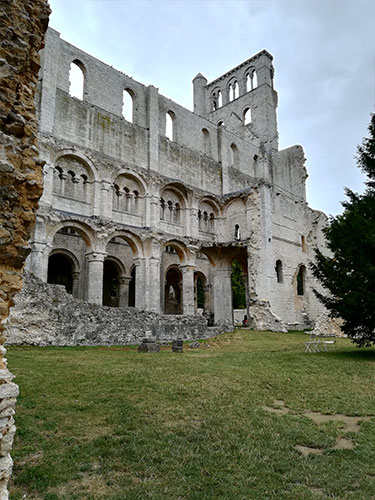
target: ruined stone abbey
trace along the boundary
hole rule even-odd
[[[321,230],[326,220],[325,215],[308,207],[305,194],[306,171],[304,154],[300,145],[279,151],[276,113],[278,97],[273,85],[274,70],[271,55],[264,50],[210,82],[200,73],[193,80],[194,108],[191,112],[160,94],[154,86],[145,86],[61,39],[58,32],[49,28],[42,54],[38,96],[40,158],[45,161],[45,184],[26,268],[46,282],[61,284],[75,297],[91,303],[177,315],[204,314],[217,323],[233,323],[231,273],[234,258],[240,264],[246,285],[246,305],[250,324],[256,328],[301,327],[315,320],[322,309],[312,291],[313,281],[308,266],[314,247],[322,244]],[[81,74],[83,91],[77,98],[71,95],[70,75],[73,68]]]

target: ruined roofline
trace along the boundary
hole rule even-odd
[[[146,88],[150,86],[159,89],[153,85],[148,85],[141,82],[132,76],[106,62],[94,55],[87,51],[80,48],[79,46],[75,45],[64,38],[59,31],[54,28],[49,26],[47,30],[47,34],[50,31],[57,33],[59,36],[59,40],[72,47],[81,53],[97,61],[106,66],[111,70],[125,76],[126,77],[140,85]]]
[[[240,64],[209,83],[208,83],[206,87],[208,88],[212,86],[225,78],[255,60],[263,55],[267,56],[271,61],[273,60],[273,56],[265,49],[262,50],[250,58],[244,61]]]

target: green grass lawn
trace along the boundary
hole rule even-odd
[[[162,500],[337,499],[375,499],[375,350],[355,348],[348,340],[338,339],[336,352],[304,354],[305,335],[301,333],[284,334],[241,330],[202,342],[200,349],[185,349],[183,354],[174,354],[166,347],[159,353],[138,353],[136,347],[56,348],[8,347],[9,367],[20,387],[16,418],[17,432],[14,445],[14,476],[10,489],[11,499],[82,500],[109,499]],[[343,421],[332,421],[318,424],[303,414],[306,410],[328,414],[374,417],[361,423],[358,432],[348,432]],[[297,445],[319,449],[321,453],[305,456],[296,449]],[[334,449],[340,437],[352,442],[353,449]],[[287,412],[278,414],[263,407],[277,408],[284,404]]]

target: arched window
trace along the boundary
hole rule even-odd
[[[256,88],[258,84],[257,81],[257,74],[255,69],[250,69],[246,74],[246,91],[248,92]]]
[[[251,109],[249,108],[245,110],[244,115],[244,125],[246,125],[250,124],[252,119],[251,114]]]
[[[72,198],[74,198],[75,192],[75,185],[78,180],[76,177],[74,172],[70,170],[67,173],[65,188],[65,196]]]
[[[115,210],[119,210],[120,208],[120,189],[118,185],[116,184],[114,184],[113,189],[113,207]]]
[[[232,84],[229,84],[228,92],[229,96],[229,102],[233,101],[234,99],[234,89]]]
[[[240,229],[238,224],[235,225],[235,229],[234,236],[235,240],[239,241],[240,239]]]
[[[133,193],[133,212],[136,213],[138,212],[139,204],[139,192],[136,190],[134,190]]]
[[[167,203],[168,212],[167,219],[168,222],[173,222],[173,205],[171,201],[169,200]]]
[[[218,91],[217,104],[218,108],[221,108],[223,104],[222,101],[222,92],[220,90]]]
[[[246,90],[248,93],[251,89],[252,90],[251,82],[251,78],[250,73],[247,73],[246,76]]]
[[[80,175],[82,184],[81,183],[82,189],[82,201],[86,202],[87,200],[87,193],[88,177],[84,174],[82,174]]]
[[[160,220],[165,220],[165,200],[162,198],[160,198]]]
[[[209,220],[209,225],[208,230],[211,232],[215,231],[214,230],[214,213],[212,213],[214,212],[210,213]]]
[[[233,142],[230,147],[231,149],[231,166],[234,167],[238,167],[239,161],[239,152],[237,147]]]
[[[201,210],[198,210],[198,227],[200,231],[202,228],[202,214]]]
[[[63,194],[64,184],[63,179],[64,181],[64,176],[62,168],[58,166],[57,165],[54,169],[53,182],[53,193],[59,194]]]
[[[296,281],[297,283],[297,295],[302,296],[304,295],[305,291],[305,275],[306,273],[305,266],[301,265],[298,272]]]
[[[210,154],[210,137],[209,133],[207,129],[203,128],[202,130],[203,142],[203,149],[205,154],[208,155]]]
[[[283,281],[283,275],[282,262],[281,260],[277,260],[276,262],[275,271],[276,271],[277,283],[282,283]]]
[[[175,140],[175,115],[172,111],[168,111],[166,114],[166,126],[165,135],[168,139],[172,141]]]
[[[134,96],[133,92],[129,89],[125,89],[123,92],[123,97],[122,114],[125,119],[126,120],[132,123],[133,121]]]
[[[175,223],[179,223],[180,221],[180,204],[178,203],[176,203],[174,209],[174,221]]]
[[[239,96],[239,86],[236,80],[233,85],[233,91],[234,99],[237,99]]]
[[[217,127],[221,127],[224,126],[224,121],[220,120],[217,125],[219,126]]]
[[[83,100],[84,90],[84,81],[85,77],[84,72],[84,66],[80,61],[76,60],[71,63],[70,67],[69,78],[69,94],[73,97]]]
[[[124,187],[123,192],[124,190],[124,195],[123,199],[124,203],[123,209],[124,211],[128,211],[129,209],[129,200],[130,196],[129,189],[130,188]]]

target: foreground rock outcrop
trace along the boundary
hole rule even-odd
[[[10,317],[7,333],[7,344],[50,345],[62,346],[77,345],[115,345],[138,344],[146,337],[152,337],[162,342],[170,341],[179,338],[186,340],[193,340],[199,338],[207,338],[227,329],[227,324],[220,328],[207,328],[207,320],[201,316],[170,316],[129,308],[130,309],[108,307],[91,304],[75,298],[66,292],[64,286],[46,284],[30,273],[25,273],[24,288],[17,296]]]
[[[13,417],[18,388],[12,381],[13,377],[7,369],[6,364],[3,333],[6,319],[13,301],[14,294],[19,291],[22,285],[22,270],[25,259],[29,251],[28,241],[35,218],[35,210],[43,189],[42,165],[38,158],[38,152],[36,136],[37,128],[34,100],[39,68],[39,51],[42,47],[50,13],[48,2],[44,0],[2,0],[0,8],[0,86],[1,90],[0,107],[0,345],[0,500],[8,499],[7,485],[12,469],[12,460],[10,455],[15,429]]]

